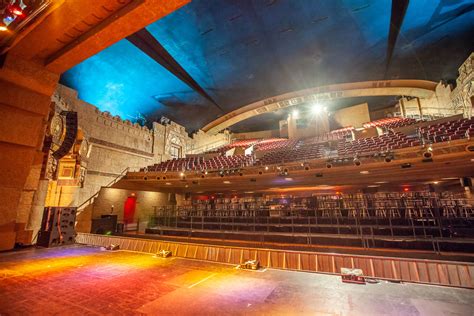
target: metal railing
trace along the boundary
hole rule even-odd
[[[98,190],[91,196],[77,207],[77,215],[79,214],[97,197],[102,189],[105,188],[109,187],[113,185],[123,178],[129,170],[129,167],[126,167],[120,174],[107,184],[105,186],[101,186],[99,190]]]

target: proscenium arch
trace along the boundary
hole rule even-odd
[[[436,82],[421,80],[385,80],[381,81],[370,81],[351,83],[346,83],[322,86],[292,92],[258,101],[242,107],[226,114],[211,122],[202,128],[203,131],[211,134],[215,134],[237,123],[252,117],[266,113],[273,112],[279,109],[310,102],[331,100],[343,98],[374,96],[388,96],[395,95],[408,96],[420,98],[429,98],[434,95],[437,84]]]

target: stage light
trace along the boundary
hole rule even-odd
[[[225,180],[227,181],[223,181],[224,184],[230,184],[232,182]]]
[[[10,1],[10,4],[7,5],[5,12],[8,12],[16,16],[22,16],[26,13],[24,13],[24,8],[25,10],[26,6],[23,2],[23,0],[16,0],[14,1]]]
[[[13,5],[11,4],[7,7],[7,11],[11,13],[16,16],[23,16],[24,14],[24,13],[20,6],[16,5]]]
[[[440,181],[434,181],[433,184],[435,184],[435,185],[440,183],[438,182]]]
[[[369,174],[369,171],[365,170],[364,171],[360,171],[360,174]]]
[[[2,24],[4,23],[0,24],[0,32],[3,32],[8,31],[8,27],[4,25]]]
[[[296,119],[297,119],[299,115],[299,111],[297,110],[293,110],[292,113],[292,117]]]
[[[409,188],[405,187],[403,190],[406,192],[410,191],[409,190]]]
[[[269,167],[267,166],[265,166],[265,170],[268,171]]]
[[[172,256],[172,252],[167,250],[164,250],[164,249],[160,251],[155,254],[154,257],[159,258],[167,258],[171,256]]]
[[[184,177],[185,174],[182,172],[180,174],[181,177]]]
[[[313,114],[319,114],[323,111],[323,107],[319,104],[313,104],[311,108],[312,115]]]

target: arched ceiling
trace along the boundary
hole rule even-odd
[[[192,130],[200,128],[211,121],[244,105],[273,96],[325,84],[386,79],[420,79],[437,81],[457,78],[457,69],[474,49],[474,2],[470,0],[404,0],[407,9],[393,7],[391,0],[240,0],[193,0],[190,4],[150,25],[140,33],[113,45],[63,74],[61,82],[79,91],[79,97],[103,110],[126,119],[132,119],[140,113],[150,120],[158,120],[163,114]],[[397,14],[403,18],[387,71],[388,43],[394,39],[390,34],[390,22],[395,23]],[[264,124],[240,123],[236,130],[272,128],[272,120],[264,120]],[[371,106],[380,106],[391,100],[376,98]]]

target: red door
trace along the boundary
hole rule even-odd
[[[124,220],[123,220],[125,224],[127,224],[133,222],[136,205],[136,196],[131,196],[127,198],[124,205],[124,217],[123,215]]]

